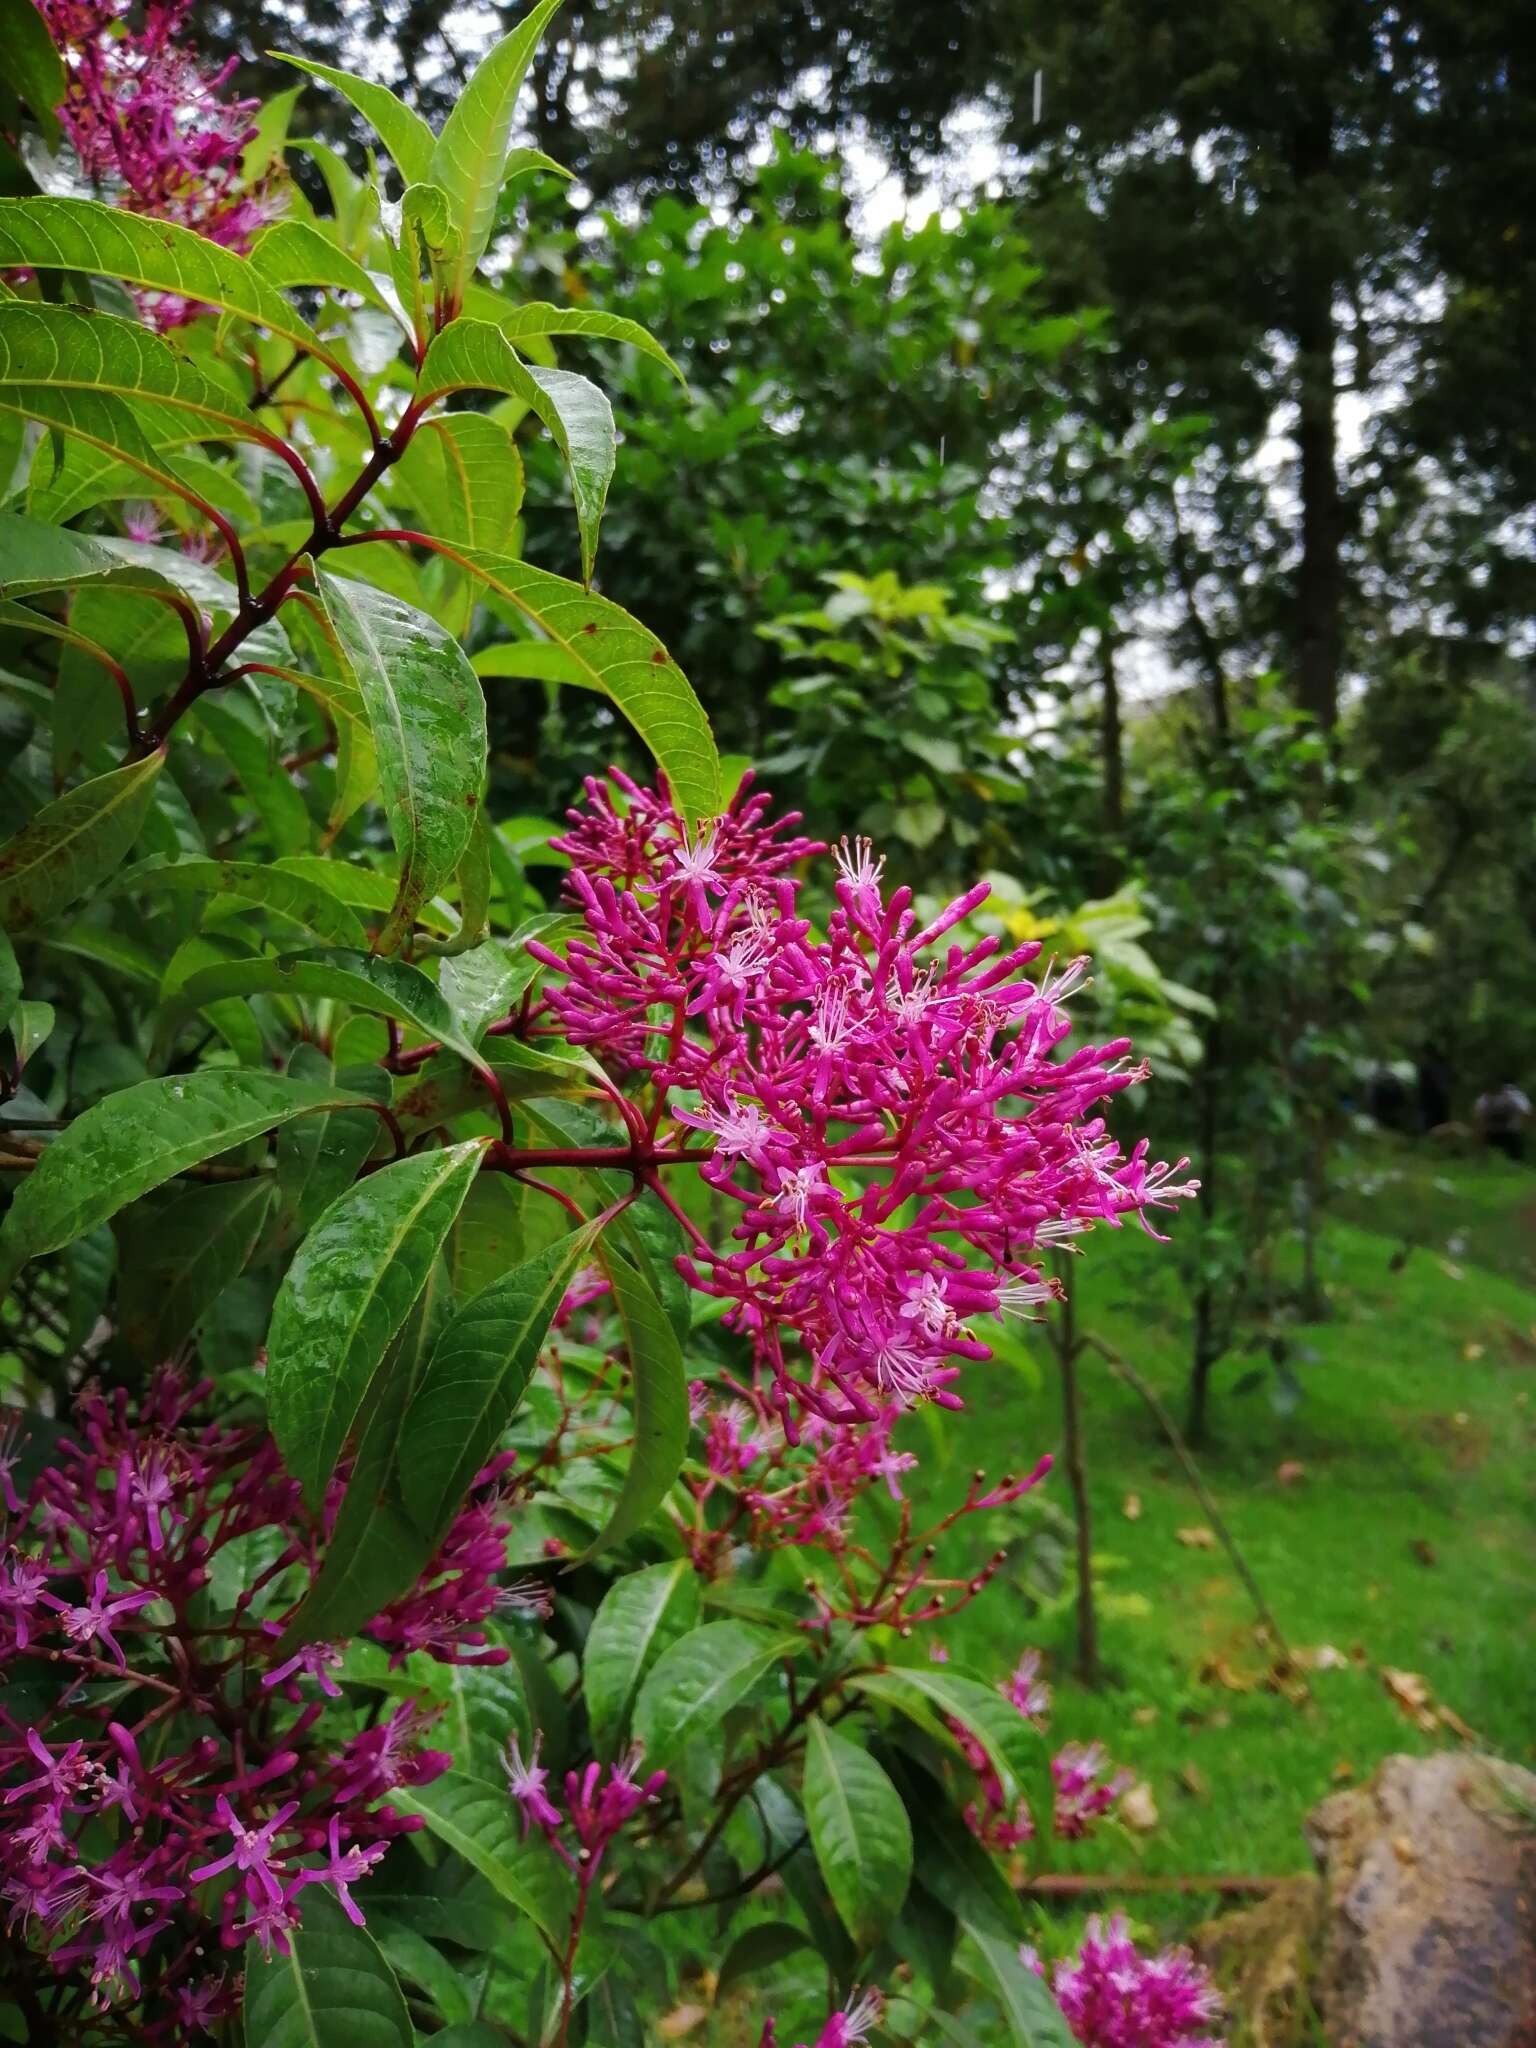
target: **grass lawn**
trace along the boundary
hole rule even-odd
[[[1536,1598],[1531,1449],[1536,1439],[1536,1171],[1374,1145],[1355,1161],[1322,1249],[1332,1317],[1297,1332],[1306,1399],[1288,1416],[1277,1415],[1266,1390],[1230,1392],[1252,1361],[1233,1357],[1218,1369],[1215,1446],[1201,1459],[1205,1478],[1294,1651],[1330,1646],[1345,1661],[1310,1674],[1311,1700],[1299,1705],[1256,1683],[1265,1671],[1250,1604],[1224,1553],[1178,1540],[1205,1518],[1144,1404],[1089,1354],[1082,1363],[1089,1461],[1105,1607],[1101,1634],[1110,1683],[1095,1694],[1067,1679],[1071,1614],[1035,1615],[1023,1590],[1002,1580],[948,1626],[954,1653],[1000,1670],[1031,1640],[1046,1647],[1057,1686],[1056,1736],[1098,1738],[1151,1785],[1160,1822],[1145,1835],[1107,1829],[1085,1844],[1057,1846],[1050,1867],[1067,1871],[1274,1875],[1308,1867],[1300,1823],[1311,1805],[1341,1783],[1363,1781],[1387,1753],[1428,1750],[1455,1737],[1420,1730],[1382,1684],[1382,1666],[1414,1673],[1495,1752],[1528,1764],[1536,1753],[1530,1653]],[[1185,1313],[1171,1254],[1133,1230],[1097,1234],[1076,1270],[1078,1318],[1138,1368],[1180,1415],[1187,1353]],[[958,1461],[1019,1467],[1060,1434],[1055,1371],[1042,1347],[1040,1383],[1000,1365],[993,1395],[953,1421]],[[1215,1900],[1157,1896],[1132,1901],[1141,1921],[1170,1932],[1206,1916]]]

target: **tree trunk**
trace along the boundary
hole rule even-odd
[[[1124,828],[1124,781],[1123,736],[1119,682],[1116,662],[1119,640],[1113,629],[1107,626],[1100,635],[1101,695],[1100,754],[1102,790],[1102,824],[1106,836],[1117,842]]]
[[[1077,1587],[1076,1602],[1076,1669],[1083,1683],[1096,1688],[1101,1680],[1093,1567],[1092,1517],[1086,1477],[1078,1373],[1079,1346],[1071,1294],[1066,1293],[1053,1331],[1062,1388],[1063,1459],[1073,1506],[1076,1540]],[[1058,1274],[1064,1261],[1057,1260]]]
[[[1212,1019],[1206,1033],[1199,1073],[1198,1100],[1198,1159],[1200,1182],[1198,1201],[1203,1234],[1214,1222],[1218,1211],[1219,1067],[1222,1051],[1220,1016]],[[1218,1305],[1212,1282],[1205,1275],[1206,1247],[1201,1242],[1202,1274],[1195,1294],[1193,1326],[1193,1351],[1185,1434],[1191,1445],[1204,1446],[1209,1440],[1208,1410],[1211,1374],[1224,1349],[1220,1339]]]
[[[1337,719],[1343,589],[1341,553],[1342,513],[1337,466],[1334,299],[1338,281],[1332,213],[1339,200],[1332,181],[1332,108],[1315,102],[1299,121],[1294,137],[1293,335],[1296,351],[1301,554],[1296,587],[1295,686],[1297,702],[1323,732],[1331,732]]]

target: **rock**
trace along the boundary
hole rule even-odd
[[[1322,1874],[1326,1907],[1312,1995],[1332,2048],[1536,2048],[1536,1775],[1493,1759],[1459,1753],[1388,1758],[1368,1786],[1332,1795],[1315,1809],[1306,1826]]]

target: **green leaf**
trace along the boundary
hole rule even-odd
[[[589,1253],[598,1232],[590,1225],[562,1239],[496,1281],[461,1308],[439,1338],[413,1395],[402,1430],[401,1491],[408,1513],[434,1546],[447,1530],[476,1473],[495,1450],[522,1397],[551,1322],[574,1270]]]
[[[67,94],[67,78],[60,54],[33,0],[0,0],[0,38],[6,50],[11,84],[23,99],[51,149],[57,149],[62,138],[56,110]]]
[[[275,57],[335,87],[372,126],[407,184],[428,179],[435,145],[433,134],[425,121],[384,85],[362,78],[350,72],[284,52],[272,52]]]
[[[838,1914],[854,1942],[865,1948],[875,1945],[904,1900],[912,1874],[912,1833],[904,1806],[890,1779],[874,1757],[814,1716],[808,1723],[803,1804],[817,1860]]]
[[[278,1133],[276,1153],[278,1191],[298,1236],[303,1236],[335,1198],[351,1185],[378,1141],[382,1120],[372,1111],[360,1107],[324,1112],[293,1122]],[[294,1078],[322,1087],[335,1085],[331,1059],[316,1046],[301,1041],[290,1056],[287,1070]],[[388,1078],[376,1068],[350,1069],[339,1084],[346,1093],[377,1094],[380,1101],[388,1101]]]
[[[418,969],[398,960],[380,959],[353,951],[328,951],[232,960],[190,975],[178,992],[178,1002],[199,1009],[214,1001],[264,994],[343,1000],[355,1008],[411,1026],[428,1039],[436,1039],[472,1065],[484,1064],[459,1027],[441,991]]]
[[[232,1149],[304,1113],[337,1106],[337,1092],[274,1074],[209,1068],[186,1075],[147,1080],[111,1094],[79,1117],[51,1143],[16,1195],[0,1229],[0,1270],[8,1280],[26,1260],[63,1246],[186,1169]]]
[[[169,1357],[196,1326],[215,1298],[243,1272],[269,1217],[275,1193],[271,1176],[263,1175],[243,1181],[184,1189],[169,1201],[131,1208],[118,1217],[119,1246],[118,1320],[121,1333],[140,1358],[155,1364]]]
[[[315,224],[297,220],[281,220],[262,230],[251,247],[249,263],[269,284],[287,289],[323,286],[349,291],[398,320],[399,308],[369,272]]]
[[[528,939],[537,938],[547,945],[556,945],[579,921],[556,913],[545,913],[526,922],[506,938],[493,938],[443,961],[439,984],[466,1038],[477,1045],[487,1025],[506,1015],[543,969],[525,950]]]
[[[634,1432],[622,1489],[609,1519],[583,1555],[584,1562],[621,1542],[642,1527],[663,1500],[681,1469],[688,1436],[688,1399],[686,1369],[676,1333],[649,1283],[625,1260],[606,1247],[601,1255],[624,1330],[630,1365]]]
[[[764,1921],[750,1926],[733,1942],[720,1966],[715,1989],[716,2002],[720,2001],[732,1987],[756,1972],[774,1967],[791,1956],[815,1946],[808,1932],[786,1921]]]
[[[720,764],[709,722],[693,690],[660,641],[621,608],[575,584],[508,557],[468,548],[452,550],[454,556],[479,577],[494,596],[505,601],[564,657],[560,681],[596,690],[609,697],[634,728],[665,774],[679,808],[690,823],[716,818],[722,809]],[[476,659],[480,674],[495,674],[495,649]]]
[[[998,2002],[1008,2028],[1008,2039],[1015,2048],[1073,2048],[1075,2038],[1045,1982],[1019,1958],[1018,1945],[966,1922],[966,1932],[982,1966],[973,1973]]]
[[[395,474],[437,539],[500,550],[512,545],[512,532],[522,507],[525,481],[521,454],[506,427],[483,414],[458,411],[426,421],[413,436]]]
[[[44,1001],[21,1001],[16,1004],[11,1016],[10,1027],[15,1048],[15,1064],[18,1074],[24,1069],[32,1056],[52,1034],[57,1022],[54,1006]]]
[[[493,320],[512,343],[529,336],[555,336],[594,340],[607,340],[627,345],[663,364],[687,390],[685,375],[667,352],[641,324],[623,316],[533,302],[491,310],[496,294],[475,292],[469,305],[476,317]]]
[[[267,1396],[272,1433],[308,1501],[317,1507],[390,1342],[400,1330],[423,1288],[486,1147],[480,1139],[447,1150],[414,1155],[382,1168],[339,1196],[304,1240],[278,1291],[268,1336]]]
[[[90,198],[0,198],[0,267],[68,270],[116,278],[142,289],[161,291],[237,314],[326,362],[334,359],[314,331],[248,260],[164,218],[151,219]]]
[[[705,1624],[666,1648],[641,1684],[632,1717],[635,1738],[643,1744],[648,1764],[653,1768],[682,1753],[690,1742],[714,1726],[780,1661],[793,1657],[804,1647],[800,1637],[770,1635],[734,1619]]]
[[[138,889],[227,895],[252,903],[307,929],[317,937],[343,947],[360,948],[366,944],[366,933],[352,910],[335,896],[276,866],[217,860],[176,860],[157,855],[124,871],[113,885],[113,893]]]
[[[7,935],[0,930],[0,1029],[4,1028],[9,1021],[21,994],[23,984],[13,947]]]
[[[53,918],[111,874],[127,855],[144,825],[155,782],[164,765],[164,752],[157,753],[84,783],[41,809],[0,851],[0,926],[14,934]]]
[[[316,571],[316,585],[361,693],[377,754],[382,797],[401,864],[398,892],[378,950],[395,951],[422,904],[452,878],[468,843],[486,770],[487,746],[484,699],[477,679],[460,647],[428,616],[377,590]]]
[[[414,1930],[389,1921],[369,1910],[368,1921],[388,1962],[402,1981],[414,1985],[427,1994],[427,2002],[445,2019],[467,2024],[471,2021],[473,2005],[468,1982],[432,1942]],[[441,2043],[442,2033],[435,2033],[431,2040]],[[495,2048],[505,2048],[505,2043],[497,2043]]]
[[[699,1581],[688,1558],[681,1558],[626,1574],[611,1585],[592,1620],[583,1652],[582,1681],[593,1745],[600,1757],[612,1758],[620,1749],[640,1686],[661,1653],[698,1626],[700,1610]]]
[[[543,30],[561,0],[539,0],[526,17],[492,49],[476,69],[439,135],[426,176],[447,193],[462,241],[462,250],[449,284],[449,305],[457,308],[465,282],[488,244],[507,170],[516,103]]]
[[[390,1803],[406,1814],[421,1817],[429,1831],[489,1881],[501,1897],[507,1899],[553,1939],[562,1942],[570,1917],[572,1885],[567,1872],[539,1836],[523,1841],[507,1787],[453,1771],[423,1787],[398,1788],[389,1794]]]
[[[443,1261],[439,1258],[369,1390],[366,1413],[346,1489],[326,1546],[320,1569],[277,1647],[284,1656],[303,1643],[341,1639],[355,1634],[384,1607],[411,1590],[430,1561],[435,1545],[414,1528],[401,1503],[397,1465],[402,1420],[425,1358],[451,1306]]]
[[[155,435],[274,442],[232,391],[177,354],[163,339],[138,323],[76,308],[9,300],[0,302],[0,409],[18,410],[146,466],[146,474],[163,477],[152,447]]]
[[[290,1937],[290,1955],[264,1954],[254,1938],[245,1945],[244,2048],[414,2048],[415,2037],[406,2003],[387,1961],[365,1928],[354,1926],[328,1891],[309,1885],[302,1895],[302,1924]]]
[[[1028,1721],[995,1689],[963,1675],[919,1666],[857,1674],[848,1681],[853,1688],[890,1704],[927,1729],[935,1727],[935,1716],[957,1719],[982,1746],[1010,1802],[1018,1796],[1040,1753],[1040,1737]]]
[[[508,393],[520,399],[544,424],[564,456],[570,475],[581,540],[584,581],[590,581],[603,511],[616,462],[616,435],[609,401],[596,386],[572,372],[524,365],[499,328],[483,321],[460,318],[433,339],[422,366],[418,401],[443,397],[454,391],[480,389]]]

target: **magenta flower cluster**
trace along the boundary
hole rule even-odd
[[[1102,1745],[1067,1743],[1052,1759],[1052,1829],[1059,1839],[1079,1839],[1088,1833],[1094,1822],[1108,1814],[1134,1781],[1130,1772],[1122,1770],[1106,1775],[1108,1758]],[[962,1723],[951,1718],[947,1724],[977,1780],[977,1796],[962,1810],[966,1825],[981,1843],[999,1853],[1009,1853],[1037,1837],[1036,1817],[1021,1797],[1010,1807],[1001,1779],[980,1742]],[[1038,1651],[1025,1651],[1013,1673],[999,1689],[1033,1727],[1043,1730],[1048,1723],[1052,1692],[1040,1677],[1041,1661]]]
[[[1150,1956],[1140,1954],[1119,1915],[1107,1921],[1091,1918],[1077,1958],[1057,1964],[1050,1978],[1054,1995],[1076,2039],[1086,2048],[1224,2048],[1221,2040],[1211,2029],[1221,2022],[1221,2003],[1208,1974],[1184,1949],[1174,1949]],[[1032,1950],[1025,1950],[1022,1957],[1043,1977],[1045,1970]]]
[[[989,892],[982,883],[923,923],[905,886],[889,892],[867,842],[837,849],[825,936],[815,937],[793,869],[826,850],[800,836],[746,780],[723,818],[691,834],[665,797],[616,775],[612,788],[593,780],[559,847],[573,861],[568,887],[586,925],[561,956],[535,943],[529,949],[563,976],[545,992],[548,1020],[623,1077],[641,1076],[653,1090],[643,1130],[630,1114],[637,1155],[699,1157],[704,1178],[740,1211],[729,1249],[712,1246],[696,1229],[685,1270],[693,1285],[730,1303],[727,1323],[751,1336],[769,1402],[791,1440],[807,1415],[836,1426],[871,1425],[922,1399],[956,1406],[962,1365],[991,1356],[976,1321],[1036,1307],[1055,1291],[1040,1267],[1045,1254],[1092,1226],[1177,1201],[1192,1191],[1173,1168],[1149,1165],[1144,1144],[1123,1154],[1097,1111],[1142,1074],[1123,1042],[1069,1049],[1066,998],[1082,982],[1084,962],[1032,979],[1025,971],[1041,949],[956,936]],[[673,1155],[656,1146],[664,1126],[683,1134]]]
[[[84,172],[102,196],[136,213],[167,219],[242,252],[275,209],[266,187],[243,185],[240,159],[253,133],[258,102],[224,97],[236,60],[213,72],[205,69],[183,37],[192,0],[149,0],[140,8],[124,0],[36,0],[68,71],[68,90],[58,112]],[[146,308],[160,326],[178,325],[198,309],[171,295],[155,295]]]
[[[810,2048],[856,2048],[866,2040],[885,2013],[885,2001],[879,1990],[869,1989],[860,1993],[829,2015]],[[757,2048],[779,2048],[776,2021],[770,2018],[764,2025]]]
[[[529,1760],[524,1760],[516,1737],[509,1738],[504,1759],[509,1791],[521,1815],[525,1834],[535,1826],[586,1888],[590,1886],[611,1843],[640,1809],[658,1799],[666,1783],[667,1772],[658,1770],[641,1779],[638,1775],[642,1755],[638,1747],[609,1768],[592,1761],[583,1771],[569,1770],[564,1779],[565,1812],[548,1796],[548,1771],[537,1762],[542,1738],[534,1736]]]
[[[237,2005],[237,1973],[217,1958],[252,1938],[283,1950],[309,1885],[327,1883],[356,1922],[362,1915],[349,1890],[413,1822],[387,1802],[394,1788],[430,1782],[451,1759],[422,1745],[427,1723],[412,1703],[367,1726],[340,1699],[338,1650],[318,1644],[279,1656],[284,1623],[317,1571],[325,1542],[265,1433],[195,1419],[208,1389],[158,1374],[136,1411],[125,1394],[87,1393],[78,1403],[74,1433],[23,1495],[10,1463],[0,1474],[6,1517],[0,1554],[0,1662],[11,1681],[0,1711],[0,1888],[12,1936],[86,1979],[101,2005],[142,2000],[148,2041],[182,2043]],[[414,1648],[459,1661],[505,1657],[485,1642],[483,1623],[497,1603],[507,1528],[493,1497],[503,1463],[487,1470],[419,1586],[370,1625],[397,1661]]]

